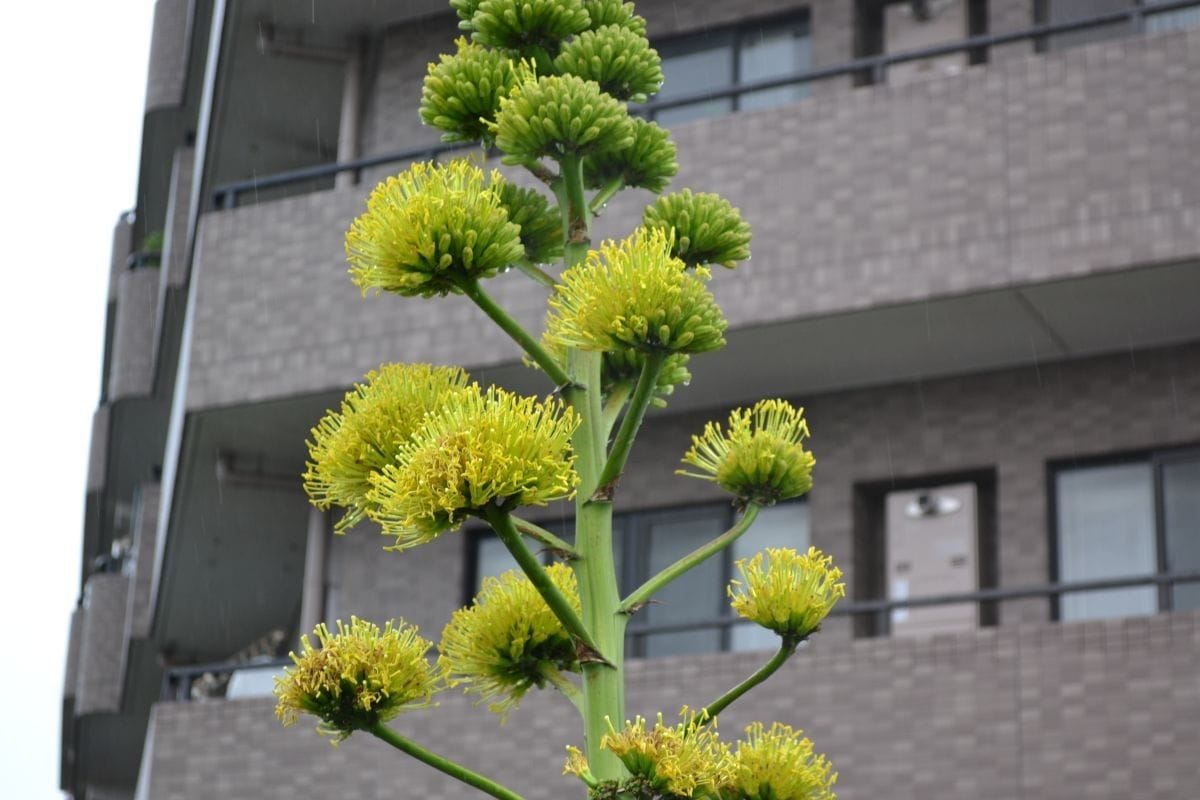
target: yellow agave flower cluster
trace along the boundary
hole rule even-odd
[[[451,686],[464,685],[466,693],[477,695],[480,703],[490,701],[489,710],[506,718],[531,688],[542,688],[548,683],[561,685],[566,673],[580,672],[580,665],[573,640],[527,577],[518,570],[511,570],[495,578],[485,578],[481,589],[471,606],[456,611],[443,632],[439,646],[439,662]],[[551,580],[577,613],[582,613],[575,573],[566,564],[553,564],[545,569]]]
[[[832,558],[811,546],[804,556],[789,548],[770,548],[748,559],[740,559],[736,565],[743,579],[732,581],[728,590],[733,610],[740,616],[777,633],[787,642],[797,644],[819,629],[820,624],[845,593],[845,584],[839,581],[843,572],[832,564]]]
[[[802,411],[779,399],[760,401],[750,409],[736,409],[730,414],[726,429],[715,423],[708,423],[701,436],[693,436],[692,443],[682,462],[700,469],[701,474],[679,469],[678,474],[714,481],[742,501],[768,505],[802,495],[811,489],[815,457],[802,446],[809,433]]]
[[[428,706],[434,694],[444,688],[441,673],[426,660],[431,643],[418,635],[418,629],[401,621],[387,623],[382,630],[373,623],[352,616],[349,626],[338,621],[332,634],[323,623],[314,632],[320,647],[314,647],[307,635],[302,636],[302,654],[291,653],[294,666],[285,670],[284,677],[276,678],[275,693],[278,699],[276,714],[285,726],[294,724],[301,712],[316,715],[321,721],[316,730],[337,742],[345,739],[355,730],[368,729],[407,710]]]
[[[347,394],[339,412],[331,412],[313,429],[309,447],[310,461],[304,477],[306,491],[318,507],[344,506],[348,511],[338,527],[340,533],[365,517],[378,522],[400,550],[428,541],[492,504],[509,510],[519,505],[540,505],[572,495],[578,480],[569,441],[579,418],[559,401],[522,397],[494,387],[484,391],[457,368],[397,364],[383,367]]]
[[[612,726],[600,745],[616,755],[633,777],[615,788],[624,796],[643,798],[663,797],[714,800],[836,800],[832,788],[838,777],[825,757],[814,752],[812,742],[792,727],[775,722],[768,730],[759,722],[746,727],[744,737],[732,747],[718,736],[715,722],[684,709],[679,725],[664,726],[661,713],[652,728],[640,716],[618,731]],[[594,782],[585,757],[577,748],[569,747],[564,772]]]

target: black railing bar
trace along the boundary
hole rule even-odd
[[[222,185],[213,190],[214,204],[221,206],[225,197],[257,189],[263,189],[313,179],[332,176],[338,173],[364,169],[400,161],[433,158],[446,152],[475,147],[469,143],[456,142],[433,144],[401,151],[363,157],[350,161],[316,165],[281,172],[258,178],[253,178]]]
[[[1044,24],[1013,32],[979,35],[947,43],[895,53],[869,56],[838,64],[777,77],[748,82],[724,88],[699,91],[666,100],[654,100],[632,109],[632,113],[643,114],[713,100],[728,99],[755,92],[881,69],[896,64],[927,59],[992,46],[998,46],[1051,35],[1134,20],[1147,15],[1196,5],[1196,0],[1171,0],[1159,6],[1139,6],[1129,9],[1076,20]]]
[[[982,589],[973,592],[868,601],[850,601],[841,603],[833,609],[831,616],[850,616],[881,613],[903,608],[1021,599],[1033,597],[1054,597],[1069,593],[1157,585],[1200,582],[1200,571],[1190,571],[1118,578],[1021,587]],[[684,632],[706,629],[731,627],[740,624],[751,624],[740,617],[730,616],[676,623],[630,625],[626,632],[632,635]]]
[[[1139,5],[1127,9],[1074,20],[1044,24],[1012,32],[979,35],[955,42],[891,54],[881,54],[770,79],[765,79],[722,89],[697,92],[671,99],[654,101],[637,107],[633,112],[640,115],[716,99],[739,97],[744,94],[881,69],[893,64],[925,59],[984,47],[1001,45],[1121,22],[1195,6],[1195,0],[1164,0],[1153,5]],[[248,179],[220,186],[213,190],[214,205],[225,207],[225,199],[256,188],[268,188],[406,160],[435,157],[443,153],[468,147],[462,143],[444,143],[371,156],[345,162],[319,165],[282,172],[256,179]]]

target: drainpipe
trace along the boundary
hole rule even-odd
[[[299,628],[299,634],[308,633],[324,619],[328,547],[330,532],[330,522],[329,513],[310,506],[307,529],[307,540]]]

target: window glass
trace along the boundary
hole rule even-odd
[[[639,612],[644,622],[651,624],[669,624],[708,621],[720,616],[724,605],[724,560],[713,556],[658,592],[654,602]],[[677,514],[651,521],[646,527],[646,576],[654,575],[680,558],[724,532],[726,523],[723,515],[709,513],[703,515],[689,514],[685,516]],[[646,635],[642,655],[650,657],[721,650],[721,630],[714,628]]]
[[[1162,469],[1164,522],[1167,556],[1167,566],[1170,571],[1177,572],[1200,570],[1200,460],[1164,463]],[[1172,608],[1179,610],[1200,610],[1200,583],[1177,584],[1172,590]]]
[[[1144,462],[1071,470],[1057,475],[1057,504],[1059,579],[1068,582],[1151,574],[1157,571],[1153,470],[1150,464]],[[1066,594],[1061,599],[1060,616],[1063,621],[1156,613],[1158,591],[1152,586]]]
[[[707,90],[728,88],[733,82],[733,40],[731,36],[714,36],[665,46],[660,51],[664,80],[663,87],[655,99],[668,100]],[[728,113],[733,109],[731,98],[700,102],[677,108],[666,109],[655,113],[655,119],[659,124],[667,127],[697,119]]]
[[[1148,14],[1145,18],[1145,28],[1147,32],[1153,33],[1178,30],[1185,30],[1200,27],[1200,4],[1194,7],[1188,7],[1156,14]],[[1147,5],[1151,5],[1161,0],[1153,0]]]
[[[746,83],[789,75],[807,70],[811,63],[810,40],[806,32],[808,26],[798,22],[783,26],[758,28],[744,32],[739,49],[739,83]],[[745,94],[740,97],[739,107],[744,110],[769,108],[799,100],[809,95],[809,84],[799,84],[794,86],[782,87]]]
[[[513,569],[519,569],[518,565],[500,539],[492,535],[481,536],[477,541],[476,560],[476,591],[482,585],[483,577],[497,577],[504,572]]]
[[[809,510],[806,503],[786,503],[763,509],[749,530],[731,546],[733,562],[749,557],[767,548],[789,547],[801,552],[806,551],[810,545]],[[731,629],[730,648],[736,651],[777,649],[779,643],[778,635],[755,624],[738,624]],[[735,568],[733,577],[739,576]]]

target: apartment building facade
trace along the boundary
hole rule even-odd
[[[807,408],[818,465],[809,497],[771,509],[734,551],[690,574],[631,624],[630,715],[704,703],[758,667],[773,644],[730,618],[723,593],[733,560],[767,545],[820,546],[846,571],[848,601],[810,646],[725,715],[730,732],[754,718],[798,724],[836,764],[842,798],[1195,798],[1200,785],[1200,283],[1200,3],[1105,0],[750,0],[741,3],[639,2],[668,80],[647,113],[672,130],[680,151],[676,186],[720,193],[738,206],[755,231],[752,260],[711,284],[731,326],[726,349],[693,360],[694,380],[648,420],[620,492],[617,525],[622,581],[630,585],[726,527],[732,510],[708,485],[673,475],[681,454],[704,423],[761,396],[784,396]],[[433,637],[484,576],[506,568],[505,553],[485,531],[466,530],[405,554],[386,553],[368,526],[338,538],[300,490],[309,428],[364,373],[389,360],[464,364],[477,379],[536,394],[543,376],[521,367],[518,350],[464,299],[363,298],[346,277],[341,238],[374,182],[439,148],[415,113],[426,63],[453,46],[457,20],[441,0],[274,3],[263,0],[157,0],[137,208],[114,229],[104,381],[93,430],[80,588],[63,693],[62,788],[76,798],[460,796],[457,785],[361,736],[333,750],[303,725],[283,731],[272,717],[271,676],[298,634],[322,619],[405,617]],[[577,790],[560,772],[564,745],[575,743],[573,711],[557,697],[528,697],[506,726],[459,695],[444,694],[439,708],[397,720],[414,739],[538,799]],[[545,295],[516,274],[496,278],[494,295],[522,324],[540,330]],[[622,194],[597,221],[597,238],[628,232],[650,195]],[[568,524],[570,510],[552,507],[531,518],[551,528]]]

